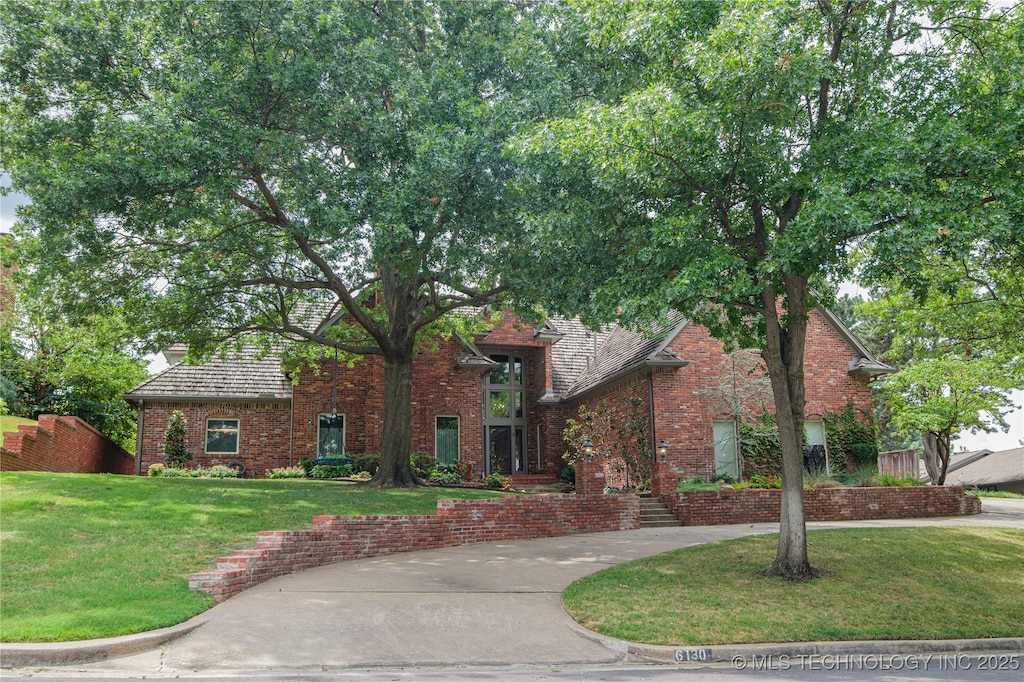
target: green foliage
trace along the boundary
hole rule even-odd
[[[498,473],[491,473],[485,479],[485,486],[489,489],[497,490],[510,489],[512,484],[511,478]]]
[[[354,460],[353,468],[356,473],[363,472],[368,472],[371,476],[376,473],[380,463],[380,453],[362,453],[360,454],[354,454],[350,455]]]
[[[456,464],[450,464],[438,463],[429,471],[429,480],[433,482],[448,484],[456,484],[464,481],[462,473]]]
[[[576,476],[576,468],[571,464],[567,464],[561,468],[559,472],[559,480],[567,484],[575,484]]]
[[[298,465],[303,471],[306,477],[310,477],[312,475],[313,465],[314,467],[312,460],[306,459],[301,459],[298,464]]]
[[[878,485],[885,487],[920,486],[927,485],[924,481],[912,476],[897,477],[890,474],[879,474],[877,477]]]
[[[436,458],[431,454],[424,452],[413,452],[410,456],[410,463],[417,478],[424,479],[429,479],[431,472],[438,464]]]
[[[416,352],[429,351],[434,339],[479,326],[481,320],[452,314],[496,303],[517,273],[507,265],[521,246],[516,218],[522,201],[508,181],[515,166],[502,152],[505,140],[532,116],[523,89],[532,82],[507,64],[517,24],[529,18],[511,3],[427,1],[417,2],[125,3],[112,12],[98,3],[20,3],[0,25],[3,68],[0,79],[5,124],[4,163],[15,189],[32,198],[16,228],[37,279],[74,307],[123,300],[146,330],[187,343],[198,357],[240,340],[268,348],[282,337],[312,345],[288,350],[297,363],[324,356],[320,345],[338,349],[343,362],[370,353],[408,371]],[[384,422],[398,425],[385,431],[382,448],[392,486],[415,484],[408,460],[408,407],[398,372],[388,373]],[[82,45],[103,46],[84,56]]]
[[[4,373],[0,380],[0,397],[6,413],[31,419],[46,414],[77,416],[126,449],[133,451],[136,431],[136,413],[121,396],[147,377],[142,349],[122,307],[109,306],[98,312],[68,311],[27,278],[33,268],[31,263],[24,262],[20,248],[17,252],[19,270],[15,278],[4,275],[3,287],[13,289],[12,305],[0,312],[0,365]]]
[[[307,476],[305,469],[301,466],[294,466],[292,467],[285,467],[273,468],[266,471],[266,478],[270,479],[303,478]]]
[[[682,492],[691,491],[720,490],[723,485],[719,482],[714,481],[710,482],[704,482],[700,476],[695,476],[689,480],[681,478],[678,483],[677,490]]]
[[[763,489],[780,489],[782,484],[781,477],[773,475],[758,475],[757,474],[749,476],[749,487]]]
[[[813,489],[816,488],[831,488],[842,487],[841,483],[833,477],[827,471],[821,470],[805,470],[803,484],[805,488]]]
[[[877,487],[879,484],[879,473],[876,466],[860,466],[849,472],[837,474],[837,479],[851,487]]]
[[[215,465],[209,468],[198,467],[193,469],[189,469],[169,466],[165,468],[155,469],[158,465],[154,465],[149,468],[149,476],[168,478],[210,478],[215,479],[238,478],[238,470],[222,465]]]
[[[162,475],[166,468],[164,464],[155,463],[150,465],[147,470],[147,475],[151,477],[158,477]]]
[[[168,425],[165,429],[161,448],[165,456],[164,461],[168,468],[183,468],[194,456],[187,446],[187,421],[182,411],[174,410],[168,420]]]
[[[352,465],[322,465],[318,464],[313,466],[310,474],[310,478],[317,479],[330,479],[347,477],[352,474]]]
[[[873,417],[870,413],[863,413],[860,421],[857,417],[856,409],[851,401],[840,411],[826,413],[823,418],[832,471],[838,473],[847,471],[850,466],[877,465],[877,433]]]
[[[778,432],[774,420],[771,415],[765,414],[758,423],[741,423],[739,429],[739,435],[743,456],[744,475],[781,476],[782,460],[782,455]]]

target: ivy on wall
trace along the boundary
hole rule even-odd
[[[862,412],[862,419],[858,421],[856,407],[850,401],[841,411],[824,414],[823,419],[833,472],[844,472],[859,467],[877,467],[878,453],[878,433],[874,418],[870,412]]]

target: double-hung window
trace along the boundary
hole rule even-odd
[[[239,454],[239,419],[233,419],[211,418],[206,421],[206,436],[205,453],[210,454]]]

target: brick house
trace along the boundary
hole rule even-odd
[[[667,324],[643,335],[617,326],[595,333],[573,320],[554,318],[534,326],[508,315],[494,329],[471,340],[455,338],[440,341],[436,352],[419,354],[414,363],[411,450],[434,454],[440,461],[472,463],[477,476],[499,471],[520,483],[554,481],[564,464],[563,430],[582,405],[628,405],[634,420],[642,422],[653,460],[650,464],[653,492],[674,490],[678,476],[738,473],[732,415],[723,413],[708,388],[717,383],[728,356],[706,330],[674,315]],[[139,410],[136,473],[164,459],[159,446],[171,412],[181,409],[188,421],[188,439],[198,465],[243,464],[250,476],[264,476],[267,469],[295,465],[301,460],[344,453],[380,452],[384,363],[380,357],[368,356],[349,367],[328,359],[316,370],[305,368],[291,381],[275,358],[258,358],[246,351],[200,365],[183,364],[183,348],[164,352],[170,366],[124,396]],[[870,411],[870,380],[889,369],[877,361],[835,316],[821,309],[810,316],[806,357],[808,438],[811,443],[823,442],[822,416],[851,402],[860,410]],[[668,443],[664,456],[653,457],[654,443]]]

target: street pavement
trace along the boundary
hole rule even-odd
[[[486,543],[341,563],[287,575],[256,586],[168,632],[114,640],[62,645],[4,645],[0,651],[4,679],[73,670],[84,676],[127,675],[154,678],[186,676],[260,677],[271,671],[291,675],[306,672],[520,666],[599,666],[652,661],[670,661],[680,653],[666,647],[632,646],[588,633],[563,611],[559,594],[574,580],[608,566],[696,544],[778,531],[778,524],[745,524],[724,526],[655,528],[508,542]],[[881,655],[968,651],[1024,652],[1024,639],[975,642],[902,642],[759,645],[706,649],[717,661],[764,652],[780,655],[815,655],[842,652]],[[849,522],[808,523],[808,529],[864,527],[976,525],[1024,528],[1024,500],[984,499],[983,514],[967,517]]]

